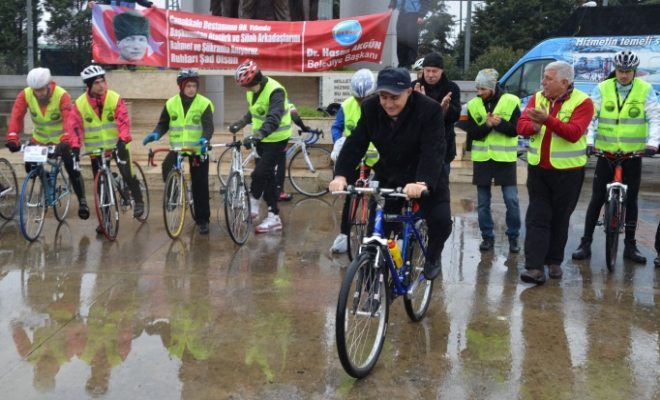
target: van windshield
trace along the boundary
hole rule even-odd
[[[555,61],[555,59],[543,59],[541,60],[533,60],[523,64],[504,82],[504,89],[506,92],[514,94],[521,98],[529,96],[541,89],[541,82],[543,75],[544,67],[549,63]]]

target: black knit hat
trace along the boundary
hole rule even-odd
[[[116,39],[119,41],[129,36],[138,35],[149,37],[150,24],[148,19],[136,11],[127,11],[116,15],[113,19],[113,25]]]
[[[442,69],[444,68],[444,64],[443,57],[438,53],[434,52],[425,56],[424,59],[422,66],[425,67],[433,67]]]

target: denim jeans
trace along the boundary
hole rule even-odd
[[[521,224],[517,186],[515,185],[509,185],[507,186],[502,186],[502,191],[504,200],[506,207],[506,223],[507,227],[506,234],[509,237],[518,237]],[[477,200],[478,220],[481,233],[483,238],[494,238],[493,230],[494,224],[491,212],[491,186],[483,186],[479,185],[477,188]]]

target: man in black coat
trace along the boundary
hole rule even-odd
[[[426,279],[433,279],[441,273],[441,254],[446,240],[451,233],[452,225],[449,198],[448,178],[442,172],[443,155],[446,149],[445,136],[443,130],[443,113],[438,103],[419,93],[412,90],[409,71],[400,68],[383,70],[378,74],[376,91],[379,95],[365,100],[361,107],[361,117],[354,131],[347,139],[338,157],[335,169],[335,177],[329,186],[331,192],[342,190],[348,185],[345,177],[352,174],[367,150],[370,142],[374,144],[379,154],[379,160],[374,166],[375,180],[380,182],[381,187],[391,188],[402,187],[409,198],[418,198],[427,223],[429,236],[429,256],[424,267]],[[385,206],[385,213],[396,213],[401,211],[401,201],[389,200]],[[431,192],[430,196],[419,198],[426,188]]]
[[[446,153],[444,156],[444,172],[448,179],[450,168],[450,164],[454,159],[456,155],[456,146],[454,125],[459,119],[461,110],[460,97],[460,90],[457,84],[449,80],[444,73],[444,64],[442,56],[434,52],[424,56],[423,67],[423,75],[421,79],[415,80],[412,84],[413,89],[437,101],[441,105],[444,116],[444,132],[446,139]]]

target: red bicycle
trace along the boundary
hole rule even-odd
[[[364,237],[366,236],[369,217],[369,213],[368,196],[362,192],[351,193],[349,209],[349,231],[347,245],[347,252],[350,260],[353,261],[357,256]],[[360,188],[369,187],[369,182],[370,168],[365,165],[363,160],[360,166],[360,174],[354,186]]]

